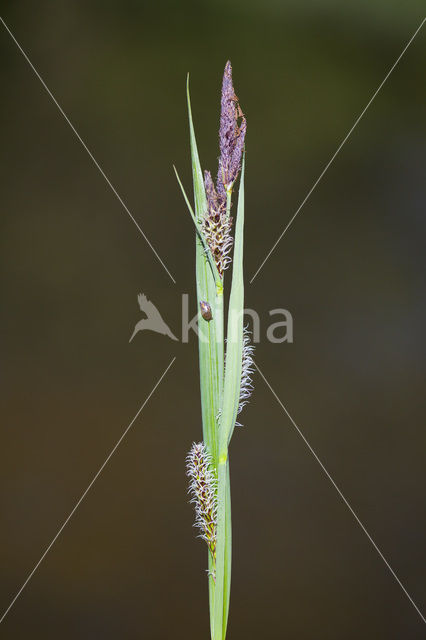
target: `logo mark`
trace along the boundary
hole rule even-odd
[[[130,338],[129,343],[130,343],[139,331],[150,330],[167,336],[173,340],[177,341],[178,340],[164,321],[160,313],[153,303],[147,299],[147,297],[141,293],[138,296],[138,301],[140,309],[147,317],[139,321],[135,326],[134,332]]]
[[[148,330],[166,336],[175,341],[181,341],[184,345],[189,342],[192,330],[204,343],[210,340],[209,324],[213,319],[213,311],[209,301],[200,301],[198,311],[192,318],[191,316],[188,293],[182,293],[181,312],[181,337],[176,337],[164,320],[156,306],[141,292],[138,297],[139,308],[146,317],[137,322],[129,341],[130,343],[138,332]],[[266,340],[272,344],[293,343],[293,318],[291,312],[283,308],[275,308],[268,311],[270,319],[266,327]],[[254,344],[260,343],[261,337],[261,317],[255,309],[244,308],[243,312],[244,322],[248,315],[252,333],[252,340]]]

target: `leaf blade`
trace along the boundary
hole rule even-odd
[[[179,175],[175,166],[173,165],[176,177],[189,211],[195,226],[198,239],[201,241],[206,256],[210,266],[215,283],[217,287],[222,287],[222,282],[210,249],[206,241],[203,233],[197,221],[197,219],[191,206],[188,197],[181,181]]]
[[[231,569],[231,555],[232,547],[230,487],[228,448],[237,416],[240,392],[242,363],[243,339],[243,320],[244,298],[243,263],[244,199],[245,155],[243,155],[238,201],[231,289],[229,304],[225,376],[219,431],[217,540],[216,563],[216,578],[214,620],[215,640],[225,639],[229,608]],[[218,633],[219,627],[222,635]]]

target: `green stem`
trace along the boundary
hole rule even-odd
[[[230,598],[231,578],[232,548],[232,533],[231,510],[231,496],[230,473],[229,461],[227,465],[226,488],[225,523],[225,551],[224,564],[225,568],[224,587],[224,592],[223,596],[224,604],[223,633],[223,638],[225,638],[228,619]]]
[[[228,582],[228,566],[225,562],[227,545],[226,511],[227,495],[227,479],[229,476],[227,448],[223,449],[220,448],[218,464],[218,485],[217,498],[218,504],[217,525],[216,566],[215,593],[213,630],[214,631],[213,640],[224,640],[225,636],[226,618],[226,611],[225,597],[227,590],[225,586]]]

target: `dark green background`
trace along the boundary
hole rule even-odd
[[[245,266],[248,281],[423,18],[424,2],[310,0],[197,2],[5,2],[1,14],[177,280],[174,286],[1,25],[1,221],[3,384],[1,452],[1,609],[5,609],[174,355],[177,361],[2,624],[1,635],[7,639],[208,639],[205,549],[192,528],[193,514],[187,502],[183,457],[201,433],[196,339],[185,345],[146,331],[127,344],[139,314],[136,297],[140,290],[153,300],[175,333],[180,334],[181,292],[189,292],[194,313],[194,232],[172,172],[173,162],[191,187],[184,77],[190,70],[194,116],[203,166],[216,170],[219,86],[225,60],[232,59],[236,90],[248,119],[246,192],[247,210]],[[258,277],[246,290],[246,303],[262,317],[262,341],[255,352],[258,364],[419,607],[425,608],[424,502],[425,466],[425,253],[426,31],[424,27]],[[413,640],[425,637],[422,621],[259,376],[255,376],[256,391],[232,443],[234,558],[229,639],[366,640]],[[288,308],[294,316],[294,344],[271,345],[264,340],[269,308]]]

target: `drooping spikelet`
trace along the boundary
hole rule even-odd
[[[186,459],[187,465],[187,469],[186,473],[190,480],[188,491],[192,497],[190,502],[194,504],[195,508],[195,521],[194,526],[200,529],[200,537],[206,541],[213,560],[215,560],[216,554],[217,514],[217,479],[213,469],[211,457],[204,443],[193,443]]]
[[[239,402],[238,413],[239,414],[248,402],[253,390],[253,386],[251,374],[254,372],[254,364],[253,357],[254,347],[250,342],[250,333],[247,327],[244,327],[243,335],[242,369]]]

